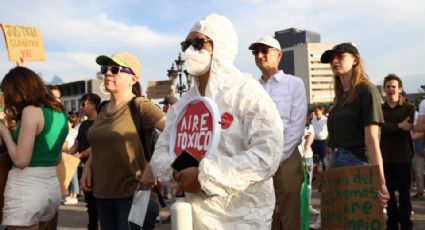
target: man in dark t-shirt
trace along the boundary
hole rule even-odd
[[[401,95],[402,89],[402,82],[399,77],[394,74],[389,74],[384,80],[384,90],[386,94],[386,99],[382,107],[385,122],[382,129],[380,145],[383,160],[384,172],[390,199],[388,202],[387,213],[388,217],[387,222],[387,229],[398,229],[398,224],[400,224],[402,229],[412,229],[413,225],[411,218],[411,207],[410,192],[412,163],[413,155],[413,143],[411,133],[415,111],[415,106],[404,99]],[[399,197],[398,202],[394,191],[398,191]]]
[[[88,155],[90,155],[89,149],[90,147],[90,145],[87,139],[87,134],[89,129],[94,122],[94,119],[88,119],[84,121],[83,121],[80,126],[78,135],[76,139],[78,142],[77,152],[80,153],[75,156],[77,156],[81,159],[84,164],[88,158],[87,154]],[[83,155],[84,151],[87,151],[87,153]]]
[[[91,150],[90,145],[87,138],[87,134],[97,115],[97,108],[101,101],[100,97],[98,95],[91,93],[83,95],[81,99],[80,110],[86,117],[87,115],[87,120],[83,121],[80,125],[78,135],[70,151],[71,154],[76,154],[73,156],[80,158],[83,163],[85,163],[91,154]],[[87,210],[89,217],[88,230],[98,230],[98,217],[96,203],[95,199],[93,196],[92,192],[84,192],[85,201],[87,205]],[[79,166],[79,175],[81,175],[82,168]]]

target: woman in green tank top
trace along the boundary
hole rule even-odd
[[[5,105],[5,111],[9,111],[9,116],[17,121],[17,127],[12,135],[6,125],[0,124],[0,135],[2,142],[7,147],[13,166],[9,173],[4,195],[5,200],[2,223],[9,229],[23,228],[36,229],[42,229],[45,222],[52,219],[60,204],[61,194],[55,168],[65,139],[68,132],[67,118],[62,106],[53,96],[36,73],[26,67],[15,67],[3,79],[1,87],[4,95]]]

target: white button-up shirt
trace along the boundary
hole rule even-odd
[[[262,77],[259,81],[270,96],[274,102],[279,112],[281,120],[282,120],[284,129],[284,141],[283,152],[281,158],[281,162],[282,162],[289,158],[296,148],[301,142],[301,138],[303,137],[306,120],[307,106],[306,94],[303,81],[299,78],[292,75],[285,74],[280,70],[267,81],[263,81]]]
[[[315,116],[312,120],[312,124],[315,132],[314,139],[315,140],[326,140],[328,136],[327,121],[327,117],[323,115],[319,121]]]
[[[423,100],[422,100],[419,106],[419,116],[424,116],[425,114],[425,99]]]

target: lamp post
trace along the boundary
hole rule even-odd
[[[167,75],[173,82],[173,84],[175,80],[178,76],[178,82],[176,86],[177,92],[179,93],[180,97],[191,88],[191,75],[186,71],[188,70],[183,70],[183,65],[185,61],[185,60],[181,58],[181,53],[179,53],[178,58],[175,62],[177,70],[176,68],[175,70],[174,64],[174,62],[169,70],[167,70],[168,74]],[[182,82],[182,74],[183,72],[186,78],[186,84]]]

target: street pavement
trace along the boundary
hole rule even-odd
[[[59,224],[58,229],[63,230],[71,230],[86,229],[88,219],[87,217],[85,204],[81,202],[79,204],[66,206],[62,205],[59,210]],[[414,230],[425,230],[425,200],[419,201],[414,200],[412,203],[414,213],[412,217],[414,224]],[[161,220],[156,226],[156,229],[163,230],[167,230],[171,229],[170,221],[163,221],[170,215],[169,208],[166,208],[161,210],[160,214]],[[320,195],[317,191],[313,190],[312,203],[314,207],[318,210],[320,210]],[[311,216],[311,223],[315,222],[316,216]]]

